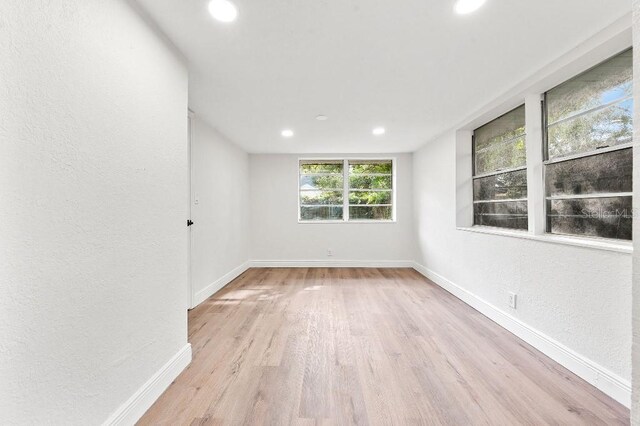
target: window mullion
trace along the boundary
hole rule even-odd
[[[344,159],[343,172],[343,221],[349,221],[349,186],[350,188],[349,181],[349,160]]]
[[[536,235],[541,235],[545,233],[546,223],[544,208],[544,199],[545,191],[544,187],[543,150],[543,130],[541,124],[543,121],[541,98],[540,94],[535,93],[525,96],[525,114],[527,173],[528,219],[528,227],[529,231]]]

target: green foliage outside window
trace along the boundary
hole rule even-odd
[[[299,191],[300,195],[300,219],[305,221],[320,220],[342,220],[344,208],[348,206],[349,220],[393,220],[393,163],[388,160],[360,160],[356,161],[348,160],[348,173],[345,177],[344,162],[327,161],[323,162],[304,161],[300,163]],[[349,191],[347,200],[344,199],[344,178],[348,178]]]

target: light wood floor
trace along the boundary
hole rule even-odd
[[[628,410],[411,269],[300,269],[252,269],[189,313],[189,335],[195,359],[139,422],[143,424],[198,425],[337,425],[360,424],[385,425],[441,424],[456,425],[567,425],[630,424]]]

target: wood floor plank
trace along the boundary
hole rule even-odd
[[[189,313],[189,337],[195,359],[139,421],[140,425],[548,425],[628,425],[630,411],[411,269],[342,268],[262,268],[249,270]]]

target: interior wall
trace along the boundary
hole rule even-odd
[[[251,222],[250,257],[252,261],[266,261],[272,264],[289,261],[344,262],[360,262],[375,261],[378,265],[388,261],[390,265],[397,265],[399,261],[412,261],[415,245],[412,224],[412,154],[388,154],[389,158],[396,158],[396,178],[397,188],[396,201],[397,223],[341,223],[337,224],[315,223],[298,223],[298,159],[313,157],[308,155],[287,155],[251,154],[250,160]],[[365,155],[346,155],[333,158],[354,157],[372,157]],[[333,256],[327,256],[327,249],[332,249]],[[319,156],[318,158],[331,158],[331,156]]]
[[[634,162],[633,166],[634,174],[634,184],[633,205],[634,209],[633,226],[633,244],[634,248],[633,259],[633,317],[632,321],[633,333],[632,370],[633,374],[632,385],[632,402],[631,419],[633,425],[640,425],[640,222],[637,217],[640,210],[640,156],[640,125],[636,124],[634,128]],[[633,0],[633,44],[634,52],[640,52],[640,0]],[[634,105],[640,105],[640,55],[634,53]],[[640,123],[640,108],[634,108],[634,123]]]
[[[217,291],[236,275],[242,271],[248,260],[249,216],[249,155],[240,148],[226,139],[196,115],[191,124],[191,162],[192,196],[191,217],[195,224],[191,228],[192,247],[191,256],[191,283],[194,295],[194,306]]]
[[[0,158],[0,337],[0,424],[98,424],[108,418],[152,376],[187,345],[186,315],[187,199],[187,70],[182,61],[125,0],[80,0],[48,1],[3,0],[0,4]]]
[[[601,366],[628,383],[631,377],[631,254],[551,243],[504,236],[482,234],[456,229],[456,141],[454,131],[442,137],[431,142],[414,154],[414,180],[415,226],[418,239],[417,262],[456,285]],[[517,309],[510,309],[508,302],[508,292],[517,292]]]

